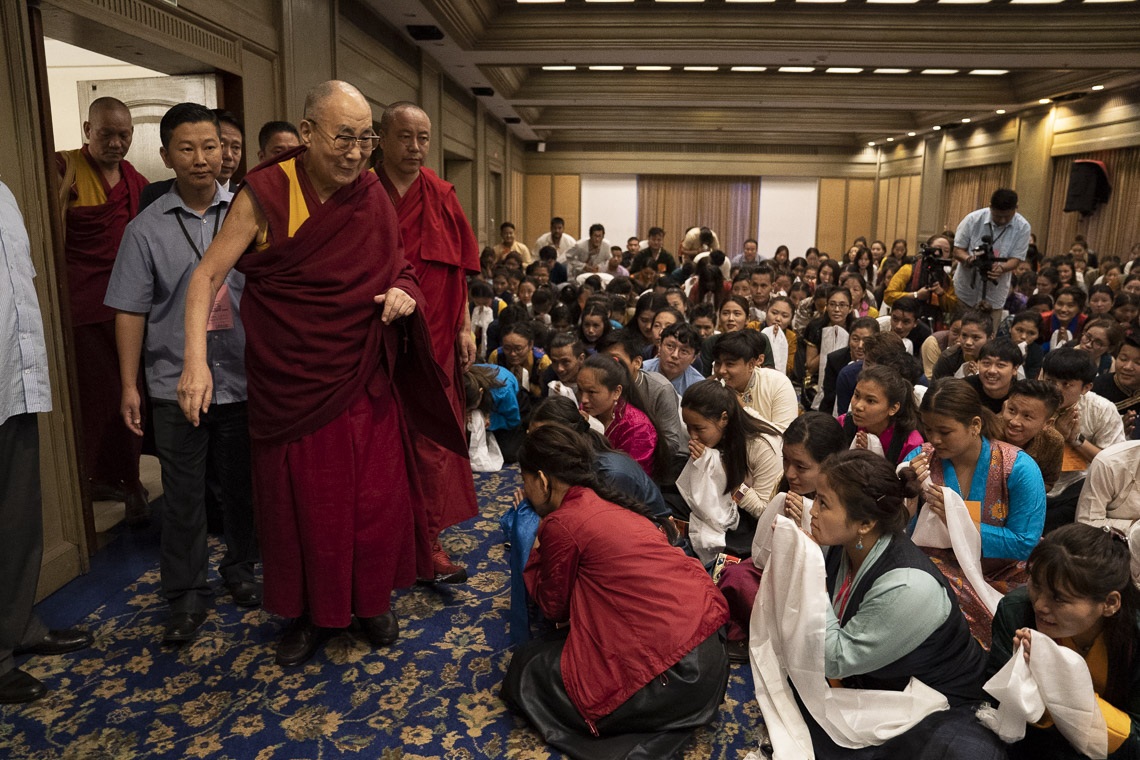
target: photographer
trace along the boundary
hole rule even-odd
[[[948,315],[956,310],[958,301],[953,284],[944,269],[954,261],[951,257],[952,241],[945,235],[938,234],[929,238],[911,263],[904,264],[891,279],[884,293],[884,302],[892,306],[899,299],[905,296],[912,296],[920,302],[921,308],[919,319],[934,330],[944,329]]]
[[[961,263],[955,272],[954,285],[959,300],[968,307],[976,307],[983,303],[994,309],[1003,309],[1010,288],[1011,272],[1018,266],[1018,261],[1026,259],[1031,229],[1026,219],[1017,213],[1018,197],[1015,191],[1003,188],[995,191],[991,197],[990,206],[970,213],[961,222],[954,236],[954,259]]]

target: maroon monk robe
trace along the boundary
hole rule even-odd
[[[465,450],[465,437],[448,406],[420,311],[398,324],[384,325],[373,297],[398,286],[422,305],[424,299],[400,247],[396,217],[374,175],[367,173],[320,204],[299,164],[295,170],[309,215],[289,239],[290,198],[295,189],[281,164],[303,161],[304,147],[246,175],[245,183],[269,222],[269,247],[260,251],[251,248],[236,265],[247,277],[241,308],[246,334],[246,360],[255,493],[264,568],[266,609],[293,618],[307,610],[317,626],[347,626],[351,614],[369,618],[389,610],[391,590],[414,581],[414,520],[405,465],[405,440],[423,436],[455,450]]]
[[[137,487],[142,440],[125,427],[120,416],[120,373],[114,333],[114,311],[103,304],[115,259],[127,224],[138,214],[140,193],[149,182],[126,160],[120,162],[121,180],[112,188],[84,145],[82,149],[57,154],[57,167],[64,176],[69,162],[73,164],[75,180],[71,188],[65,216],[65,252],[70,310],[77,365],[79,414],[82,425],[82,454],[87,476],[96,483],[129,490]],[[146,398],[141,363],[137,384],[141,398]]]
[[[449,382],[448,397],[457,420],[465,426],[462,368],[457,360],[456,339],[465,325],[468,302],[466,276],[480,270],[478,244],[458,200],[453,186],[428,169],[422,169],[418,178],[402,198],[382,169],[376,171],[397,211],[405,253],[428,297],[424,310],[436,360]],[[412,460],[417,499],[424,505],[428,541],[434,541],[441,530],[475,516],[477,508],[469,457],[442,450],[438,446],[428,443],[415,448],[417,456]],[[420,577],[432,577],[430,557],[420,557]]]

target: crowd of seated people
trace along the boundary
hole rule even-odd
[[[511,540],[516,583],[556,631],[520,648],[508,673],[506,696],[551,744],[576,757],[672,756],[695,727],[710,720],[732,662],[751,662],[759,700],[779,755],[806,736],[816,757],[1082,757],[1071,726],[1037,716],[1013,744],[974,717],[984,702],[1003,710],[988,681],[1010,661],[1056,644],[1084,662],[1106,757],[1139,757],[1140,671],[1134,580],[1140,573],[1126,539],[1140,515],[1140,441],[1132,441],[1140,398],[1140,269],[1131,267],[1140,250],[1095,253],[1083,239],[1048,258],[1032,246],[1008,268],[1009,290],[1001,309],[955,291],[963,231],[947,231],[913,243],[858,240],[838,256],[811,248],[797,258],[783,245],[769,257],[750,239],[739,255],[724,251],[711,229],[691,228],[674,255],[663,247],[664,231],[654,227],[640,247],[612,253],[614,265],[585,263],[575,277],[553,276],[565,253],[542,246],[526,269],[509,254],[470,283],[486,364],[470,380],[490,429],[522,471],[527,499],[519,507],[542,519]],[[838,688],[897,692],[907,712],[883,735],[836,727],[821,706]],[[764,616],[762,601],[795,591],[819,608],[817,636],[788,636],[789,622]],[[781,662],[818,659],[822,691],[758,660],[775,639],[785,648]],[[804,725],[785,726],[764,707],[790,684]],[[817,587],[765,589],[790,567],[820,581]],[[616,470],[637,475],[622,480],[603,475]],[[906,688],[912,676],[930,689]]]

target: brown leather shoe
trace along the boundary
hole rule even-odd
[[[312,657],[320,646],[325,636],[325,630],[313,624],[309,616],[305,615],[294,620],[277,644],[275,660],[278,665],[287,666],[294,666],[301,665]]]
[[[370,644],[375,648],[391,645],[399,638],[399,624],[398,619],[394,612],[390,611],[382,615],[367,618],[359,617],[359,622]]]

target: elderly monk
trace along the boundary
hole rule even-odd
[[[215,294],[234,265],[247,277],[241,308],[246,334],[246,369],[255,502],[264,568],[264,608],[295,620],[277,645],[277,663],[299,665],[314,654],[327,628],[347,628],[354,614],[372,646],[390,645],[399,635],[398,621],[391,609],[391,591],[415,581],[413,511],[405,453],[412,437],[437,439],[454,450],[465,451],[465,436],[444,396],[444,379],[433,360],[427,331],[418,308],[424,298],[401,249],[397,218],[374,173],[362,173],[375,146],[370,107],[358,90],[344,81],[319,84],[308,95],[300,128],[302,145],[249,172],[220,231],[192,276],[187,298],[185,365],[178,393],[183,411],[194,424],[209,407],[211,376],[206,362],[207,324]]]
[[[86,143],[82,148],[55,154],[61,179],[60,208],[63,215],[70,313],[76,356],[80,418],[82,425],[82,455],[94,499],[125,500],[127,524],[138,525],[147,521],[147,498],[139,479],[139,460],[143,441],[126,430],[119,417],[120,373],[114,334],[115,311],[103,303],[124,230],[140,209],[140,195],[148,181],[124,159],[134,138],[130,110],[118,99],[103,97],[93,100],[83,127]],[[135,382],[142,392],[142,375]]]
[[[448,396],[457,421],[462,425],[466,416],[462,377],[475,359],[475,344],[469,316],[466,275],[480,272],[479,247],[452,185],[423,166],[430,148],[431,124],[425,112],[412,103],[400,102],[387,107],[379,124],[382,160],[376,172],[397,213],[406,257],[415,269],[421,285],[428,298],[423,307],[435,357],[445,377],[449,379]],[[419,578],[455,584],[467,580],[466,569],[453,563],[438,541],[441,530],[478,514],[469,458],[427,442],[415,448],[413,490],[418,506],[417,541]]]

